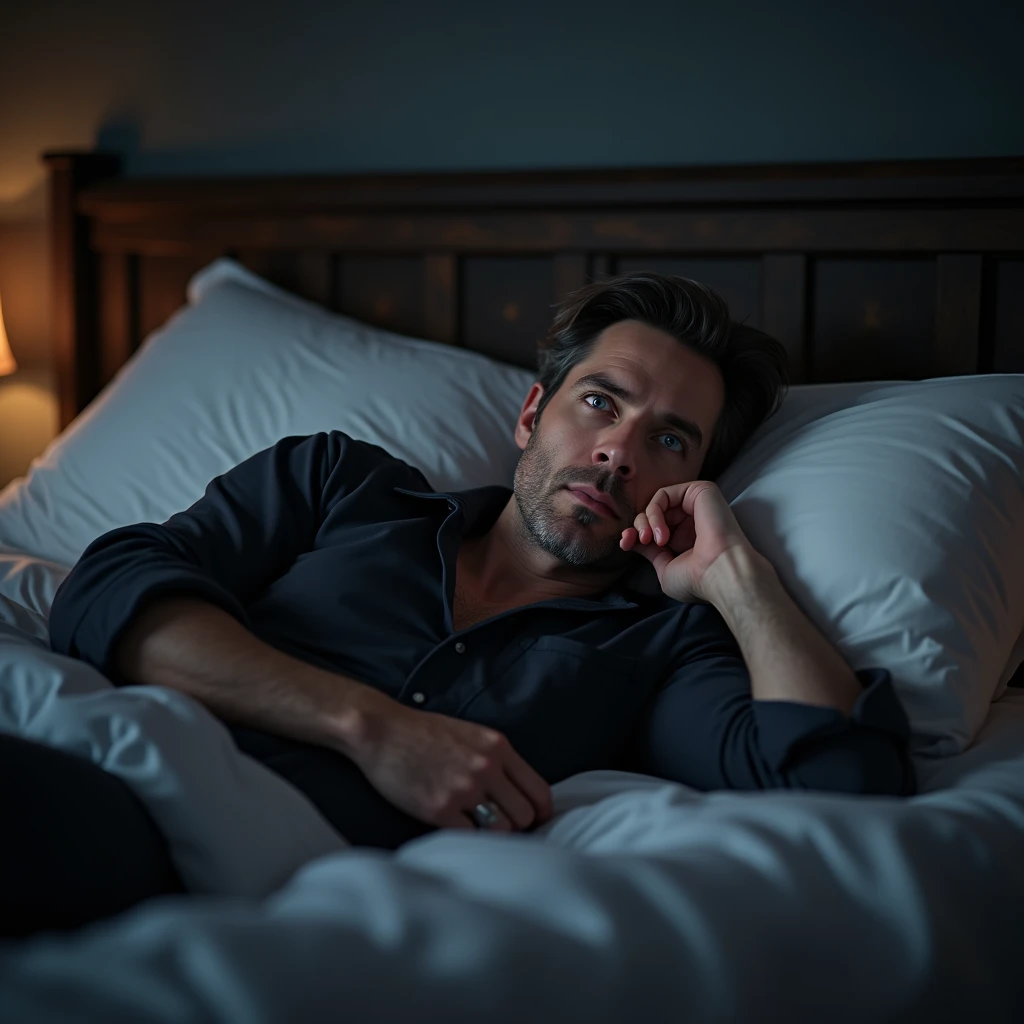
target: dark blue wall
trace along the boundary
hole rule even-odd
[[[1024,155],[1024,3],[989,0],[709,0],[677,2],[534,0],[447,2],[443,0],[277,0],[0,0],[0,286],[9,331],[22,371],[0,383],[0,437],[24,439],[0,466],[0,483],[23,468],[57,429],[52,370],[44,149],[104,145],[125,151],[132,174],[592,167]],[[35,405],[11,404],[27,394]]]
[[[1024,153],[1023,7],[1020,3],[790,0],[706,0],[702,2],[442,2],[374,0],[363,2],[142,2],[48,3],[42,0],[4,12],[0,44],[0,142],[23,167],[42,147],[97,141],[128,150],[130,173],[573,167],[1003,155]]]

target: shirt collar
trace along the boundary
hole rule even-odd
[[[463,535],[472,535],[478,532],[485,532],[494,523],[513,494],[512,489],[501,485],[491,485],[460,491],[443,492],[431,491],[417,491],[401,487],[395,487],[394,491],[418,498],[432,500],[445,500],[459,508],[463,517]]]
[[[421,499],[446,501],[460,509],[463,516],[463,536],[485,532],[494,523],[513,494],[512,489],[502,485],[490,485],[459,491],[442,492],[434,491],[417,491],[397,486],[394,491]],[[604,594],[596,598],[558,598],[557,605],[561,607],[591,607],[595,606],[636,607],[638,599],[657,597],[664,597],[653,568],[648,561],[638,559],[638,565],[632,573],[613,584]]]

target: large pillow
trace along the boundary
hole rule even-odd
[[[189,284],[189,303],[149,337],[94,403],[33,463],[29,476],[0,491],[0,545],[71,566],[94,538],[118,526],[141,521],[161,522],[198,499],[211,479],[283,437],[336,429],[379,445],[419,469],[436,489],[462,489],[496,483],[510,485],[520,452],[513,439],[514,424],[535,374],[457,347],[404,337],[332,313],[280,290],[231,261],[222,259],[199,273]]]
[[[855,669],[879,664],[889,668],[914,730],[916,754],[954,754],[968,747],[1024,653],[1024,374],[939,378],[910,383],[884,382],[794,388],[776,415],[764,424],[718,482],[752,544],[775,566],[789,593]]]

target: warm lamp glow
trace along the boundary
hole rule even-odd
[[[0,304],[0,376],[6,375],[16,372],[17,365],[10,347],[4,325],[2,313],[2,304]]]

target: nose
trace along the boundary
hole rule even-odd
[[[636,460],[633,451],[633,442],[629,428],[607,431],[599,444],[595,446],[592,456],[592,462],[626,481],[631,480],[635,473]]]

